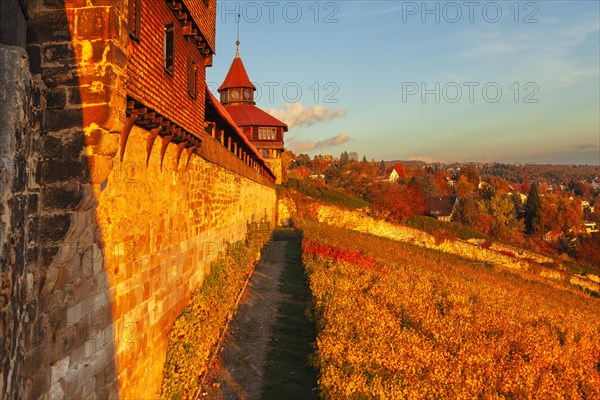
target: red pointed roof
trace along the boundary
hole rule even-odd
[[[286,124],[262,110],[254,105],[245,104],[243,105],[237,105],[225,106],[225,108],[234,120],[238,126],[247,126],[251,125],[256,126],[264,126],[283,127],[286,132],[288,128]]]
[[[244,87],[256,89],[254,85],[251,82],[247,74],[246,70],[242,61],[237,53],[231,65],[227,75],[222,85],[218,88],[218,92],[224,89]]]

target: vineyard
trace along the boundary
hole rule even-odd
[[[318,331],[314,362],[320,373],[319,388],[322,398],[329,399],[480,398],[600,398],[600,300],[560,284],[496,269],[488,265],[431,250],[313,222],[305,221],[300,224],[304,233],[303,256],[313,296],[313,311]]]

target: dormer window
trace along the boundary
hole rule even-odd
[[[259,127],[258,130],[258,139],[261,140],[276,140],[276,133],[277,129],[273,127]]]

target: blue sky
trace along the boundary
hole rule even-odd
[[[479,161],[600,164],[600,2],[596,1],[374,1],[220,1],[217,15],[217,52],[207,73],[208,86],[215,89],[223,80],[235,54],[236,12],[240,12],[240,53],[251,79],[259,88],[257,105],[291,125],[285,145],[297,153],[340,155],[343,150],[356,151],[370,159],[421,159],[427,161]]]

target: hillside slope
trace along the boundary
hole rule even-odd
[[[298,220],[298,226],[304,232],[303,259],[308,272],[318,330],[315,363],[320,372],[319,387],[323,399],[363,398],[384,399],[429,398],[595,398],[600,397],[600,325],[596,317],[600,314],[600,300],[544,279],[524,279],[523,275],[454,255],[308,220]]]

